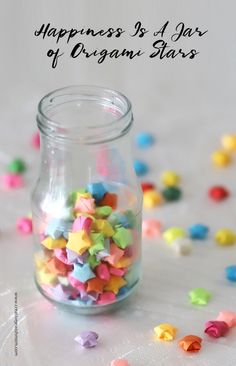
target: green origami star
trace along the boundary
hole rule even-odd
[[[195,305],[206,305],[209,301],[211,298],[211,293],[205,289],[203,288],[196,288],[192,290],[188,293],[190,300],[190,302]]]
[[[98,261],[95,255],[89,255],[88,260],[87,258],[87,262],[92,269],[93,269],[100,264],[100,263],[99,259]]]
[[[96,210],[96,215],[103,218],[106,217],[108,217],[112,212],[112,208],[109,206],[104,206],[100,207],[97,207]]]
[[[122,227],[118,227],[117,229],[116,227],[116,232],[112,237],[113,241],[117,244],[117,246],[123,249],[124,249],[129,245],[132,243],[132,235],[130,231],[131,230],[126,229]]]

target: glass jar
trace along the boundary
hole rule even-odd
[[[37,122],[40,132],[41,164],[39,178],[32,195],[32,212],[35,247],[35,277],[37,286],[41,293],[49,299],[71,307],[82,313],[97,313],[113,307],[129,296],[138,283],[140,274],[142,193],[134,171],[129,133],[133,122],[131,104],[125,96],[115,91],[93,86],[72,86],[53,91],[41,100],[38,107]]]

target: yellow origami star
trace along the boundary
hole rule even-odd
[[[92,246],[91,240],[85,230],[81,230],[78,232],[69,233],[68,241],[66,247],[80,255],[82,255],[86,250]]]
[[[66,240],[64,238],[54,239],[50,237],[48,237],[42,241],[42,243],[46,248],[51,250],[54,249],[58,249],[65,248],[66,246]]]
[[[53,285],[55,285],[57,281],[57,277],[56,274],[52,273],[47,270],[43,269],[39,270],[36,274],[37,279],[40,284]]]
[[[92,196],[90,192],[86,192],[82,193],[83,192],[77,192],[76,194],[76,198],[79,199],[80,197],[87,198],[92,198]]]
[[[177,329],[173,325],[166,323],[162,323],[164,324],[160,324],[154,328],[155,336],[156,334],[157,338],[165,341],[170,341],[174,339],[176,335]]]
[[[46,266],[47,259],[45,258],[41,252],[39,252],[35,254],[34,257],[35,264],[36,268],[40,269],[38,270],[45,268]]]
[[[111,276],[109,281],[105,287],[105,291],[111,291],[116,294],[119,292],[119,289],[127,284],[127,280],[126,282],[122,277],[115,276]]]
[[[95,221],[93,225],[93,229],[97,231],[102,233],[105,237],[110,237],[114,235],[115,233],[111,225],[107,220],[99,219]]]

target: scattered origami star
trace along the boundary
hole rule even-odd
[[[167,323],[164,323],[160,324],[154,328],[155,336],[156,334],[157,338],[165,341],[170,341],[174,339],[175,339],[176,334],[177,330],[173,325]]]
[[[196,288],[192,290],[191,290],[188,295],[189,295],[190,301],[192,304],[199,305],[206,305],[209,301],[211,297],[211,293],[210,292],[203,288]]]

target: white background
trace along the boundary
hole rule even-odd
[[[101,0],[69,1],[2,0],[0,16],[0,43],[1,49],[0,68],[0,172],[3,173],[8,160],[17,156],[24,158],[28,165],[25,189],[6,193],[1,189],[0,240],[0,364],[6,366],[92,365],[109,365],[113,358],[126,357],[133,366],[149,365],[182,366],[236,366],[236,331],[232,329],[227,338],[211,340],[203,335],[204,321],[214,319],[221,309],[236,310],[236,290],[234,285],[228,283],[223,275],[225,266],[235,263],[235,247],[224,249],[218,248],[214,243],[213,237],[215,230],[225,226],[235,229],[235,177],[236,161],[226,170],[215,169],[210,163],[210,153],[219,147],[221,135],[226,132],[236,132],[235,113],[236,56],[235,43],[235,2],[230,0],[166,1]],[[191,223],[202,222],[210,226],[211,232],[208,242],[195,243],[193,253],[185,258],[176,258],[174,254],[161,240],[143,241],[143,280],[137,293],[124,308],[114,314],[98,317],[82,317],[64,312],[55,308],[36,291],[32,276],[32,239],[19,236],[15,231],[16,218],[28,213],[30,209],[29,193],[37,176],[39,156],[38,152],[32,150],[29,140],[36,127],[35,118],[38,100],[46,93],[56,88],[72,84],[91,84],[105,86],[121,91],[132,101],[135,120],[135,131],[147,129],[155,134],[157,141],[155,147],[144,153],[135,150],[135,155],[150,163],[150,173],[148,178],[159,185],[161,171],[165,169],[176,169],[182,176],[183,199],[178,203],[164,206],[155,210],[144,212],[144,217],[156,217],[162,221],[165,229],[174,224],[187,228]],[[141,57],[131,61],[126,59],[108,60],[100,65],[93,59],[71,59],[68,55],[70,47],[63,40],[59,46],[68,53],[60,59],[57,69],[51,69],[50,59],[46,57],[47,49],[56,47],[53,39],[43,40],[34,36],[34,31],[44,23],[50,23],[56,27],[73,28],[92,27],[96,28],[122,27],[129,33],[138,19],[151,32],[143,39],[137,40],[127,37],[123,40],[86,39],[87,48],[140,48],[152,51],[153,38],[150,33],[160,28],[166,21],[170,21],[167,39],[181,20],[188,26],[209,31],[203,38],[194,37],[181,41],[174,46],[188,49],[195,48],[201,52],[194,60],[183,59],[163,60]],[[185,354],[177,347],[177,341],[166,344],[153,341],[152,328],[160,322],[171,322],[179,329],[178,339],[187,334],[204,336],[203,349],[196,355]],[[73,340],[80,330],[93,329],[100,334],[99,346],[92,350],[82,350]],[[212,300],[206,307],[199,309],[188,303],[187,292],[194,287],[204,287],[212,292]],[[210,202],[206,194],[209,185],[223,183],[232,191],[232,196],[228,201],[218,205]],[[14,356],[14,291],[18,291],[19,311],[19,357]]]

